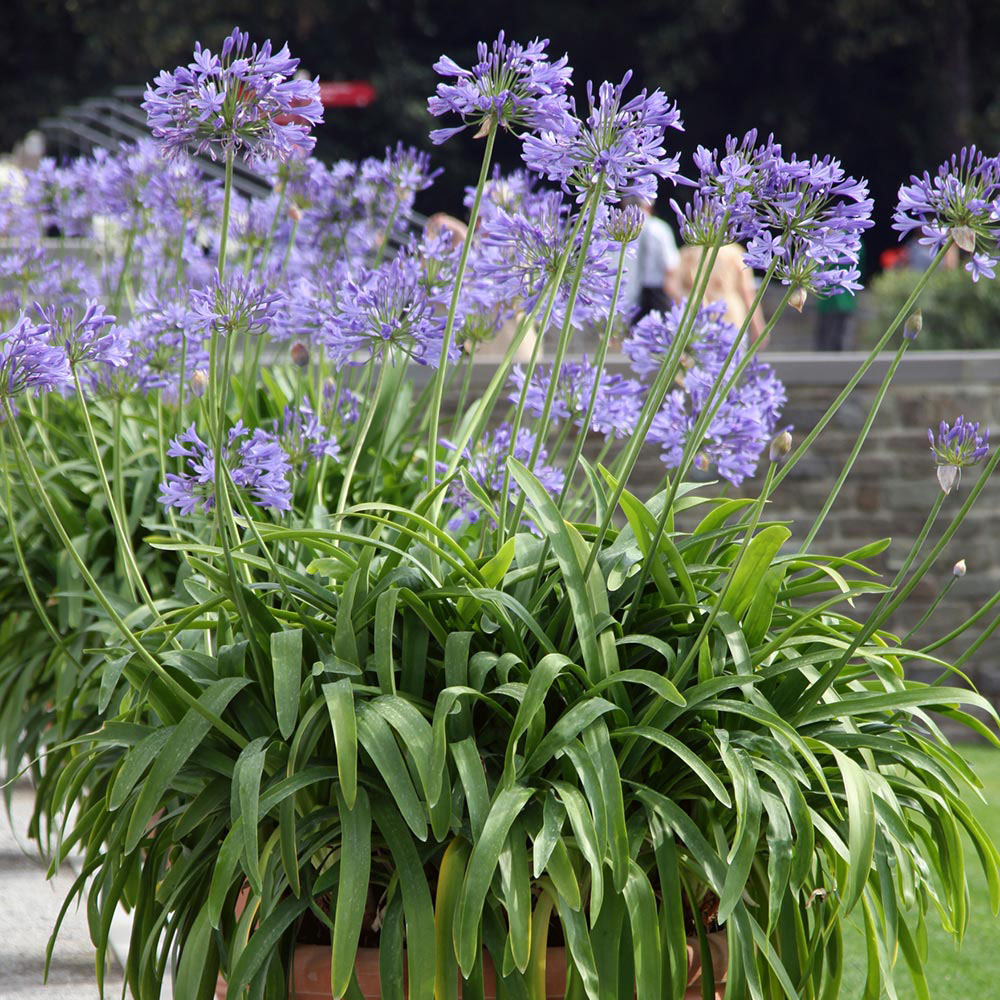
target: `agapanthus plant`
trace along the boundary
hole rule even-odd
[[[196,44],[193,61],[170,72],[162,71],[146,90],[143,105],[151,131],[167,155],[175,155],[191,147],[214,158],[240,152],[249,163],[271,159],[283,160],[312,150],[316,141],[309,128],[322,122],[322,106],[319,100],[318,82],[298,79],[294,75],[300,61],[290,56],[287,44],[274,53],[269,39],[259,46],[250,42],[249,35],[236,28],[224,41],[220,54]]]
[[[938,481],[946,495],[959,486],[963,469],[977,464],[985,458],[989,451],[989,430],[980,435],[978,422],[966,422],[963,416],[959,416],[952,426],[941,420],[937,436],[928,428],[928,441],[937,466]]]
[[[49,391],[72,385],[72,372],[65,346],[51,343],[48,328],[43,328],[30,320],[27,316],[22,316],[10,329],[0,332],[0,395],[8,400],[28,390]]]
[[[921,234],[919,242],[936,251],[941,250],[950,237],[959,248],[972,255],[965,266],[975,281],[982,277],[993,279],[1000,252],[1000,156],[986,156],[974,146],[963,149],[940,166],[935,177],[926,172],[921,177],[911,176],[909,184],[901,185],[893,225],[902,239],[917,229]]]
[[[228,431],[223,461],[234,486],[243,491],[257,505],[279,512],[290,511],[292,495],[288,475],[290,464],[285,451],[273,433],[257,428],[252,431],[240,421]],[[201,439],[193,423],[187,430],[171,441],[167,451],[169,457],[183,459],[184,471],[180,473],[168,473],[160,487],[159,502],[169,508],[175,508],[185,517],[199,510],[206,513],[215,510],[217,499],[215,451]]]
[[[667,129],[682,129],[679,111],[661,90],[643,91],[626,101],[623,94],[632,76],[629,70],[618,85],[602,82],[595,100],[592,82],[587,85],[588,114],[582,121],[571,116],[554,128],[548,128],[535,135],[524,136],[523,158],[529,169],[560,184],[565,191],[581,202],[595,189],[611,200],[630,195],[648,200],[655,200],[659,180],[672,179],[678,171],[679,157],[667,155],[664,143]]]
[[[468,71],[447,56],[442,56],[434,65],[435,72],[456,82],[438,84],[436,94],[428,99],[428,110],[434,117],[454,113],[463,119],[463,125],[431,131],[431,140],[436,144],[443,143],[473,125],[483,132],[493,124],[501,128],[518,132],[560,127],[567,119],[569,101],[566,91],[571,81],[572,71],[565,56],[551,63],[546,52],[548,40],[536,40],[526,45],[507,41],[502,30],[491,46],[481,41],[478,45],[478,62]]]

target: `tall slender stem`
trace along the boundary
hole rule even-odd
[[[864,424],[859,433],[849,456],[843,465],[837,479],[815,519],[809,531],[799,547],[799,554],[804,553],[812,543],[833,506],[866,440],[896,371],[910,343],[909,339],[904,339],[897,350],[875,397]]]
[[[373,358],[372,364],[379,365],[374,391],[366,402],[366,410],[363,422],[356,439],[347,465],[337,507],[337,515],[342,514],[346,508],[350,494],[350,488],[356,468],[368,434],[371,428],[377,406],[380,399],[387,369],[392,362],[389,358],[383,356],[379,359]]]
[[[454,286],[448,312],[438,367],[433,376],[434,386],[431,403],[428,436],[427,473],[428,491],[433,493],[436,483],[436,462],[440,415],[446,371],[453,340],[455,319],[470,250],[477,224],[480,205],[487,179],[497,132],[497,122],[494,116],[486,136],[486,141],[480,174],[470,214],[467,233],[462,247],[454,281]]]
[[[111,488],[96,438],[79,375],[74,367],[73,372],[74,383],[80,404],[86,434],[98,475],[99,480],[107,502],[125,566],[125,575],[132,596],[137,592],[155,619],[158,613],[143,579],[136,560],[125,521]],[[116,440],[115,451],[120,447]]]

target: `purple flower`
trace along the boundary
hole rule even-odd
[[[325,457],[335,460],[339,457],[340,447],[335,435],[321,423],[308,404],[301,404],[296,408],[286,405],[280,422],[276,419],[273,424],[273,433],[280,442],[288,458],[292,469],[296,469],[300,475],[304,475],[309,465]]]
[[[512,456],[520,462],[528,463],[535,443],[535,435],[526,428],[520,428],[515,444],[512,440],[512,426],[505,422],[490,433],[471,451],[467,449],[463,454],[465,461],[461,467],[464,473],[475,482],[496,506],[503,501],[502,493],[507,459]],[[450,483],[448,499],[458,509],[458,515],[451,523],[452,529],[477,522],[485,513],[482,504],[459,478]],[[564,484],[564,473],[559,469],[546,464],[547,453],[543,446],[533,469],[533,473],[545,489],[553,496],[558,496]],[[506,499],[513,507],[520,491],[516,482],[510,478]],[[455,447],[446,441],[441,442],[447,449]]]
[[[347,361],[356,352],[366,352],[373,358],[391,346],[410,355],[421,364],[438,364],[445,318],[429,299],[422,281],[420,262],[411,254],[402,252],[376,269],[366,271],[358,280],[348,280],[338,301],[338,309],[328,319],[325,332],[328,351],[338,364]],[[458,352],[453,347],[452,360],[457,360]]]
[[[498,208],[481,239],[479,252],[471,267],[475,280],[493,283],[495,296],[502,301],[518,301],[526,311],[533,308],[540,296],[548,294],[573,228],[564,198],[557,191],[532,196],[521,212],[514,214]],[[571,322],[578,326],[607,314],[612,295],[615,273],[615,248],[596,234],[585,247],[580,235],[571,249],[557,292],[552,314],[552,323],[562,325],[569,302],[571,280],[578,267],[581,254],[587,254]]]
[[[189,380],[195,371],[208,369],[209,361],[201,318],[193,314],[184,298],[151,297],[139,299],[133,318],[125,329],[129,338],[130,354],[127,370],[137,389],[144,394],[162,390],[169,399],[177,399],[180,379]]]
[[[963,468],[977,464],[985,458],[989,450],[989,430],[979,435],[979,424],[965,421],[963,416],[959,416],[953,425],[949,426],[945,421],[941,421],[936,438],[931,429],[927,429],[931,452],[938,467],[938,479],[944,493],[949,494],[951,489],[959,485]]]
[[[318,81],[292,79],[299,61],[290,57],[287,44],[274,54],[270,41],[251,45],[247,34],[236,28],[223,44],[220,55],[196,45],[193,60],[187,67],[179,66],[172,72],[162,71],[146,90],[143,104],[153,136],[159,141],[165,155],[175,155],[194,143],[198,153],[219,154],[241,151],[248,162],[271,159],[285,160],[298,153],[311,151],[316,142],[309,127],[323,122]]]
[[[60,344],[65,348],[71,367],[81,367],[92,370],[101,366],[122,367],[128,363],[129,357],[128,339],[122,328],[115,325],[115,317],[105,314],[103,306],[94,300],[89,300],[79,320],[73,307],[43,307],[36,302],[35,308],[41,319],[38,330],[43,332],[55,343]]]
[[[873,204],[865,181],[846,176],[838,160],[828,157],[799,160],[793,155],[776,163],[753,207],[758,228],[751,241],[745,261],[750,266],[767,270],[774,263],[774,274],[782,283],[822,296],[860,290],[858,263],[862,233],[873,225],[870,217]]]
[[[288,458],[274,435],[258,428],[251,433],[240,421],[229,432],[223,460],[235,485],[244,491],[255,504],[279,511],[291,510],[291,489],[287,476],[290,469]],[[193,425],[171,442],[166,453],[171,457],[183,458],[187,471],[180,474],[168,473],[160,488],[159,502],[168,507],[176,507],[183,516],[190,515],[198,508],[207,513],[215,507],[215,451],[202,441]]]
[[[644,390],[639,382],[606,372],[601,372],[592,420],[589,429],[610,437],[625,437],[634,432],[643,400]],[[593,391],[597,370],[584,356],[582,363],[564,363],[561,367],[550,416],[551,420],[571,420],[577,427],[582,429]],[[536,418],[543,416],[544,401],[551,382],[552,368],[540,365],[533,373],[525,395],[525,408]],[[517,402],[524,387],[525,371],[518,365],[511,371],[510,382],[514,389],[508,398],[513,402]]]
[[[248,275],[236,273],[220,281],[216,273],[209,287],[192,290],[190,294],[192,323],[195,329],[214,330],[223,335],[257,335],[266,332],[273,321],[282,298],[280,293],[274,292]]]
[[[760,457],[772,438],[785,398],[784,388],[770,367],[754,358],[715,414],[707,427],[696,464],[705,469],[713,463],[720,475],[736,485],[753,474]],[[666,397],[663,407],[653,418],[647,440],[660,444],[662,461],[670,468],[678,467],[691,430],[708,402],[737,333],[736,327],[725,321],[726,304],[715,303],[699,308],[676,388]],[[645,377],[660,369],[677,333],[684,306],[681,302],[665,315],[654,312],[640,320],[622,347],[636,372]]]
[[[65,347],[52,345],[48,329],[37,325],[22,315],[11,329],[0,332],[0,394],[8,400],[29,389],[48,390],[72,386],[72,373]]]
[[[649,93],[644,90],[623,104],[624,90],[632,75],[630,70],[617,86],[607,82],[601,84],[595,101],[592,83],[587,86],[589,112],[584,122],[571,117],[535,135],[525,136],[522,157],[530,169],[560,184],[566,193],[573,193],[580,202],[598,185],[609,199],[630,195],[649,200],[655,199],[659,179],[671,179],[678,170],[678,157],[667,157],[663,143],[667,128],[682,129],[678,110],[659,89]]]
[[[387,147],[385,157],[380,160],[373,158],[364,161],[361,168],[362,199],[373,200],[383,195],[385,190],[393,192],[398,199],[403,200],[430,187],[442,172],[441,168],[432,169],[430,155],[398,142],[395,148]]]
[[[893,225],[902,239],[915,229],[921,232],[920,242],[936,251],[942,248],[951,235],[960,248],[974,254],[967,266],[975,281],[980,277],[994,278],[994,266],[1000,259],[1000,157],[986,157],[974,145],[963,149],[940,166],[934,178],[925,172],[922,177],[911,176],[909,185],[901,185]]]
[[[572,72],[565,55],[555,62],[550,62],[545,51],[549,40],[536,40],[525,46],[515,42],[508,43],[502,30],[491,47],[483,42],[478,43],[478,62],[468,71],[445,55],[433,66],[438,75],[454,79],[454,83],[438,83],[435,96],[428,99],[428,111],[435,117],[454,112],[462,117],[464,125],[431,131],[430,138],[436,144],[442,143],[471,125],[478,126],[483,134],[493,120],[502,128],[518,132],[560,127],[567,117],[568,101],[566,90],[570,83]]]
[[[678,178],[679,182],[695,189],[694,196],[683,209],[674,201],[670,202],[678,218],[682,239],[690,245],[710,245],[718,241],[724,243],[753,240],[760,233],[760,224],[756,216],[756,206],[773,180],[773,175],[780,161],[781,149],[770,136],[763,144],[757,146],[757,130],[750,130],[740,141],[733,135],[727,136],[722,154],[717,150],[699,146],[692,159],[698,172],[694,179]]]

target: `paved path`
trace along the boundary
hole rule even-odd
[[[46,867],[25,835],[34,797],[30,788],[18,785],[13,794],[13,827],[0,806],[0,1000],[101,1000],[95,978],[95,951],[90,940],[84,911],[73,906],[68,912],[57,940],[47,985],[42,982],[46,945],[61,905],[74,879],[73,871],[65,865],[51,882],[45,879]],[[114,961],[106,976],[105,998],[119,998],[122,994],[121,968]]]

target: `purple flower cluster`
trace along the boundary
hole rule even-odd
[[[115,317],[106,314],[103,306],[96,301],[90,300],[79,317],[72,307],[42,306],[36,303],[35,308],[41,320],[37,328],[40,333],[65,349],[71,367],[94,371],[104,366],[115,367],[124,367],[129,361],[128,339],[123,329],[115,324]]]
[[[972,254],[965,266],[975,282],[980,277],[993,278],[1000,258],[1000,156],[987,157],[972,145],[941,165],[933,178],[926,171],[922,177],[911,176],[909,185],[901,185],[893,225],[902,239],[915,230],[921,231],[920,243],[939,251],[951,237],[959,248]]]
[[[47,329],[43,329],[23,315],[11,329],[0,332],[0,394],[8,400],[29,389],[47,391],[72,386],[72,373],[65,348],[51,344]]]
[[[679,158],[667,156],[663,143],[667,128],[682,129],[678,110],[659,89],[647,94],[645,90],[624,102],[624,91],[632,75],[629,70],[619,85],[603,82],[595,99],[591,82],[587,87],[589,113],[583,121],[571,116],[535,135],[525,136],[522,157],[530,169],[560,184],[564,190],[582,201],[596,188],[610,200],[629,195],[651,200],[655,198],[659,179],[672,179],[678,170]]]
[[[260,428],[250,431],[240,420],[229,432],[223,460],[235,486],[243,491],[257,505],[281,512],[291,510],[292,493],[288,478],[290,467],[287,455],[274,435]],[[206,513],[214,509],[216,498],[214,450],[201,439],[193,423],[190,428],[171,441],[166,455],[183,459],[188,471],[179,474],[168,473],[160,488],[159,502],[166,507],[173,507],[186,517],[199,508]]]
[[[439,76],[454,79],[453,83],[438,83],[435,96],[428,99],[428,111],[436,117],[455,112],[464,120],[461,126],[433,130],[430,135],[432,142],[441,144],[471,125],[479,127],[482,135],[494,120],[499,127],[517,132],[560,127],[568,113],[567,87],[571,84],[572,71],[565,56],[551,63],[546,53],[548,40],[535,40],[527,45],[507,41],[501,31],[490,47],[484,42],[478,43],[478,62],[470,69],[464,69],[444,54],[432,67]]]
[[[208,331],[215,330],[222,335],[260,335],[269,330],[283,296],[257,281],[250,275],[235,273],[221,280],[215,275],[211,284],[204,288],[191,290],[191,316],[195,327]]]
[[[224,42],[220,54],[214,54],[197,42],[192,63],[171,72],[162,71],[147,89],[143,104],[153,136],[159,141],[166,155],[173,155],[193,144],[199,153],[208,152],[212,157],[241,150],[246,161],[281,159],[311,151],[316,142],[309,127],[323,122],[317,81],[293,79],[299,60],[291,57],[286,45],[274,53],[270,41],[251,45],[248,35],[236,28]]]
[[[303,475],[311,464],[326,457],[335,460],[340,456],[340,448],[336,436],[324,426],[308,404],[303,403],[297,407],[285,406],[281,420],[275,420],[273,424],[273,434],[280,442],[286,454],[292,469]]]
[[[977,464],[985,458],[989,450],[989,429],[980,436],[978,423],[967,422],[960,415],[951,427],[945,421],[941,421],[937,436],[928,428],[928,436],[930,449],[938,468],[937,473],[942,490],[946,494],[959,485],[962,469]]]
[[[512,457],[523,463],[528,463],[535,443],[535,435],[526,428],[521,428],[514,442],[511,424],[505,422],[489,433],[474,448],[463,453],[465,460],[462,470],[483,492],[495,507],[504,501],[503,490],[507,458]],[[454,479],[449,487],[448,498],[459,512],[450,525],[454,531],[464,524],[476,523],[488,512],[483,510],[482,501],[459,479]],[[554,497],[562,491],[565,480],[562,470],[547,464],[547,452],[543,446],[533,467],[533,473],[545,489]],[[521,488],[510,479],[506,500],[510,505],[514,505]],[[446,441],[441,441],[446,448],[454,449],[453,445]]]
[[[727,136],[723,152],[699,145],[692,159],[698,173],[694,180],[678,178],[679,183],[695,188],[693,198],[683,208],[674,200],[670,201],[679,221],[682,238],[687,244],[707,246],[719,241],[726,243],[751,240],[758,235],[760,227],[757,217],[757,209],[780,162],[781,151],[770,136],[762,145],[757,146],[757,130],[750,130],[740,141],[734,136]]]
[[[714,464],[720,476],[735,484],[753,475],[760,457],[774,433],[785,398],[784,388],[769,365],[753,358],[740,380],[732,389],[708,425],[698,464],[704,468]],[[725,318],[725,303],[717,303],[699,308],[677,388],[669,393],[660,411],[654,416],[647,439],[661,447],[661,458],[669,468],[678,468],[690,432],[707,403],[738,332]],[[647,377],[659,369],[678,331],[684,303],[678,304],[666,316],[653,312],[639,321],[622,348],[638,375]]]
[[[628,436],[634,432],[642,406],[644,390],[638,381],[606,372],[600,372],[593,416],[588,429],[612,438]],[[581,363],[565,363],[561,366],[550,415],[551,421],[568,420],[582,430],[593,392],[597,369],[584,358]],[[544,402],[551,383],[552,371],[550,366],[538,366],[532,375],[525,394],[525,409],[536,418],[543,416]],[[510,382],[514,390],[508,397],[512,402],[517,402],[524,388],[526,373],[519,364],[511,371]]]
[[[367,270],[357,279],[348,280],[338,301],[338,308],[328,319],[325,328],[327,348],[332,358],[339,363],[347,362],[358,351],[372,357],[381,356],[390,346],[408,355],[421,364],[434,365],[438,363],[444,329],[444,316],[429,298],[422,280],[421,262],[412,253],[402,252],[376,269]],[[458,352],[454,348],[452,360],[457,360]]]
[[[698,246],[739,241],[747,243],[746,265],[772,272],[782,283],[819,295],[860,290],[858,264],[862,232],[871,226],[872,201],[865,182],[847,176],[838,160],[829,157],[805,159],[784,156],[772,136],[758,146],[756,131],[750,131],[740,140],[728,136],[723,154],[700,147],[693,159],[699,175],[683,182],[695,188],[692,199],[683,207],[672,201],[684,241]]]
[[[559,192],[548,192],[525,199],[520,212],[514,213],[499,208],[492,216],[480,242],[479,251],[471,266],[473,281],[490,283],[494,297],[502,301],[517,301],[526,310],[533,308],[541,296],[549,293],[574,228],[568,204]],[[552,313],[552,323],[562,325],[569,302],[571,280],[580,263],[580,256],[586,254],[571,321],[577,326],[607,316],[612,296],[616,266],[616,247],[597,234],[586,245],[578,233],[574,238],[556,293]]]

